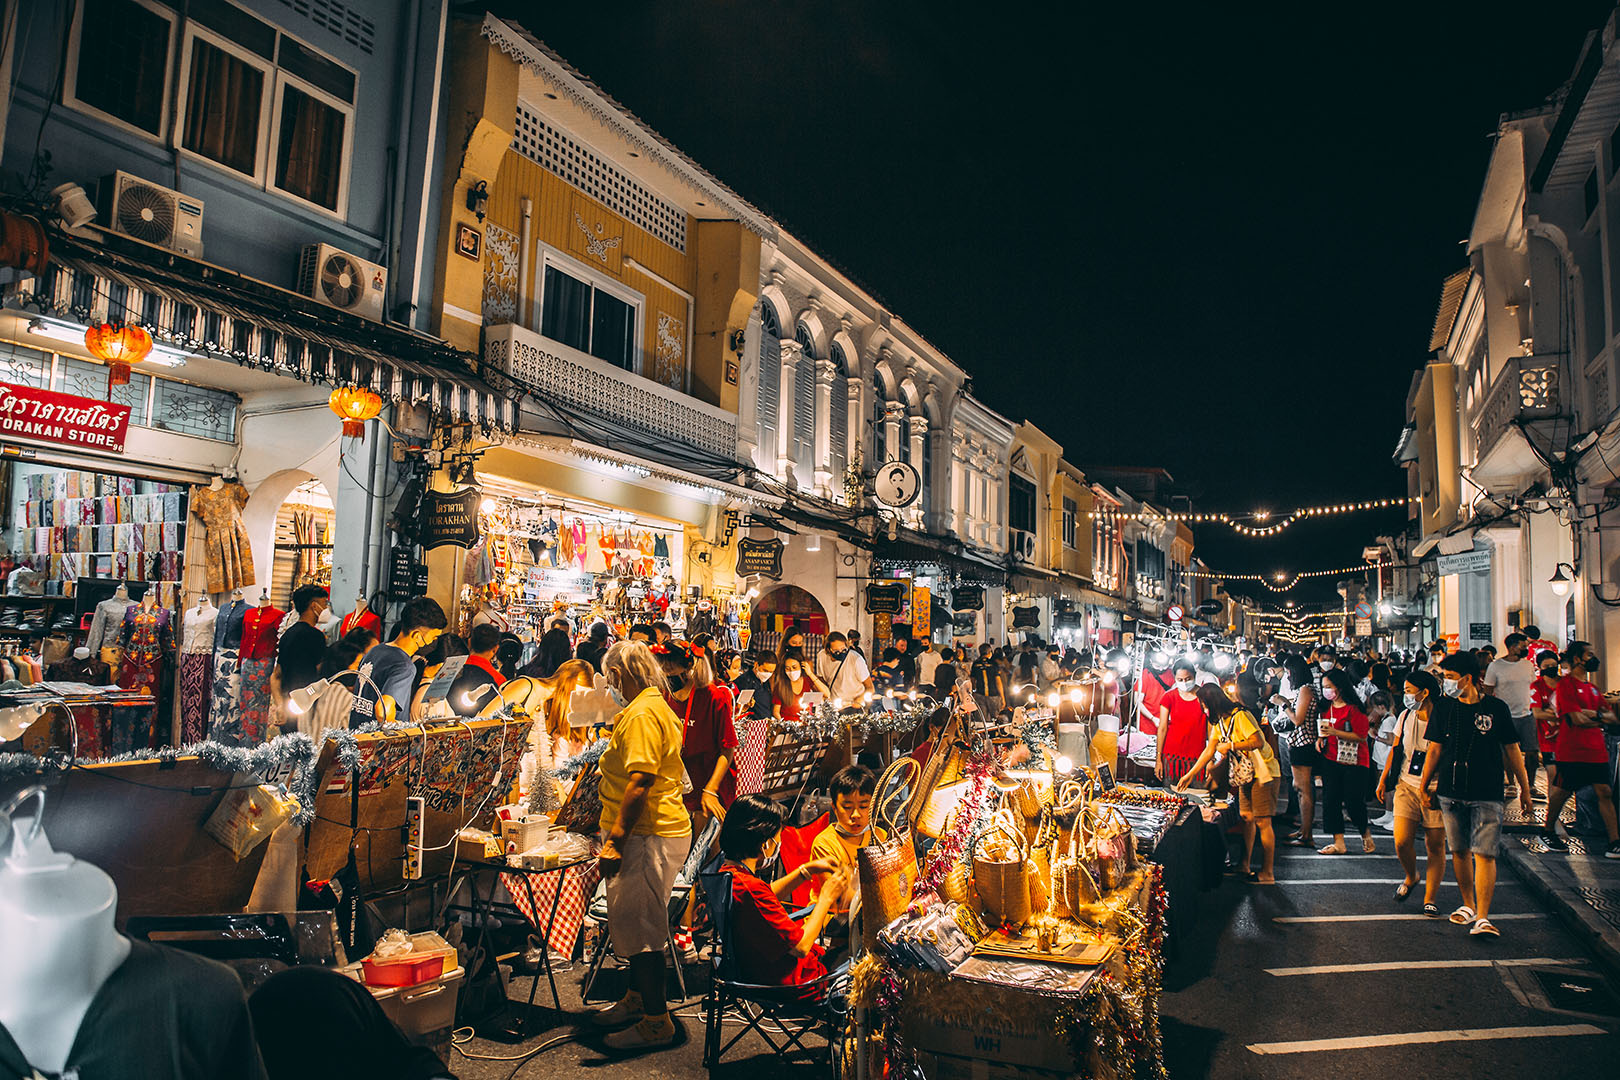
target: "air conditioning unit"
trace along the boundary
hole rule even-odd
[[[202,225],[204,206],[202,201],[118,170],[101,181],[98,192],[102,216],[111,230],[197,259],[203,256]]]
[[[385,268],[324,243],[314,243],[303,247],[299,265],[297,291],[324,304],[375,321],[382,321],[387,275]]]
[[[1036,538],[1033,533],[1017,529],[1011,531],[1011,553],[1017,559],[1024,562],[1034,561],[1036,550]]]

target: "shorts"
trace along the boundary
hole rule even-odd
[[[1307,768],[1319,771],[1323,768],[1325,760],[1313,742],[1302,746],[1296,746],[1290,745],[1290,763],[1292,768]]]
[[[1448,843],[1453,853],[1468,850],[1477,855],[1496,859],[1499,852],[1503,804],[1499,801],[1480,801],[1440,798],[1441,812]]]
[[[1516,730],[1518,734],[1518,742],[1527,760],[1532,760],[1539,749],[1539,742],[1537,730],[1537,723],[1533,716],[1528,714],[1523,716],[1516,716],[1512,718]]]
[[[618,873],[606,881],[607,920],[615,955],[624,959],[647,952],[662,952],[668,943],[670,931],[668,909],[675,881],[692,844],[692,836],[666,837],[644,834],[630,834],[620,846],[622,862]]]
[[[1589,786],[1610,784],[1610,771],[1607,762],[1567,762],[1557,761],[1556,787],[1566,792],[1574,792]]]
[[[1280,779],[1273,779],[1264,783],[1252,782],[1238,788],[1240,816],[1247,821],[1256,821],[1272,817],[1276,811]]]
[[[1392,813],[1396,819],[1419,821],[1425,829],[1444,829],[1443,815],[1439,809],[1430,810],[1423,807],[1419,788],[1413,784],[1398,782],[1390,799]]]

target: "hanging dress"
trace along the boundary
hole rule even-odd
[[[240,701],[242,730],[246,739],[245,745],[256,745],[270,737],[271,707],[271,675],[275,666],[280,624],[285,612],[272,606],[263,605],[248,609],[244,616],[240,656]]]
[[[214,661],[214,637],[219,610],[210,603],[183,612],[178,687],[180,698],[181,745],[189,745],[206,739],[212,694],[212,677]]]
[[[156,605],[136,604],[126,612],[118,640],[123,652],[117,683],[120,687],[159,696],[167,656],[173,649],[171,618],[168,610]],[[110,726],[109,754],[119,754],[135,748],[134,740],[144,724],[147,746],[157,746],[156,718],[160,710],[156,705],[150,710],[115,708]]]
[[[249,501],[246,489],[238,483],[227,483],[216,490],[206,486],[195,486],[191,489],[190,508],[205,524],[204,545],[208,592],[214,593],[256,584],[249,536],[240,516],[240,510]]]
[[[585,569],[587,554],[587,528],[583,519],[576,519],[571,528],[571,537],[573,549],[573,559],[577,569]]]
[[[241,717],[241,693],[240,652],[245,616],[249,605],[239,599],[222,609],[216,619],[214,639],[214,659],[209,717],[209,739],[232,746],[253,745],[246,741]]]

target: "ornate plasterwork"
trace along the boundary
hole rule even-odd
[[[513,322],[516,318],[519,265],[519,236],[490,221],[486,221],[484,228],[484,282],[482,309],[485,325],[496,325]]]
[[[655,365],[651,377],[656,381],[675,390],[685,390],[685,319],[659,310],[656,321],[656,342],[654,354]]]

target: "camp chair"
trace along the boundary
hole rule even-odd
[[[832,972],[811,983],[791,986],[751,984],[741,981],[732,941],[732,871],[721,868],[718,858],[705,867],[699,878],[715,925],[715,939],[711,954],[711,983],[705,999],[705,1041],[703,1063],[712,1075],[723,1055],[752,1030],[769,1045],[777,1058],[785,1062],[794,1052],[812,1053],[802,1040],[807,1034],[822,1033],[830,1043],[837,1032],[828,998],[834,977]],[[743,1029],[722,1045],[722,1022],[733,1005],[744,1021]],[[768,1021],[785,1040],[779,1043],[764,1026]]]
[[[668,917],[667,943],[675,971],[681,1000],[686,1000],[687,994],[681,950],[674,942],[674,932],[681,924],[699,870],[720,828],[720,819],[711,816],[708,824],[696,839],[676,879],[667,907]],[[611,948],[610,934],[607,929],[606,883],[602,882],[593,896],[587,915],[601,928],[588,967],[581,998],[582,1002],[589,1001],[589,994]]]

